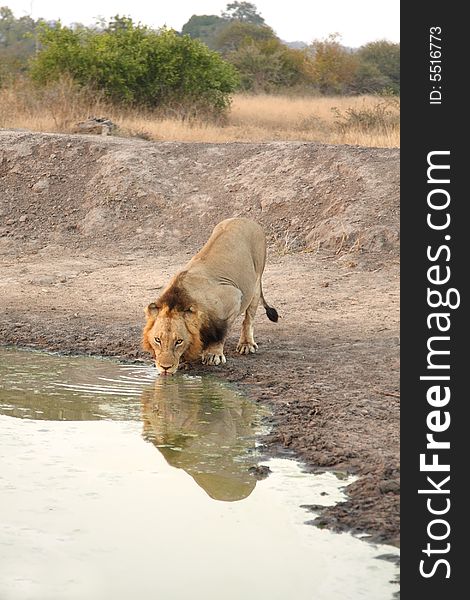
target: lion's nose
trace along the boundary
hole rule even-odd
[[[160,365],[160,366],[164,371],[168,371],[172,366],[172,365],[167,366],[163,365]]]

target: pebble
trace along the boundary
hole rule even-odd
[[[43,178],[39,180],[32,186],[32,190],[36,192],[42,192],[48,190],[50,185],[48,179]]]
[[[39,286],[51,285],[55,282],[55,278],[51,276],[40,276],[32,279],[27,282],[36,285],[41,285]]]

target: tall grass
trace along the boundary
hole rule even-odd
[[[49,132],[74,132],[77,123],[91,116],[104,116],[112,120],[118,127],[118,135],[142,137],[151,140],[206,142],[256,141],[291,140],[382,147],[399,147],[399,101],[370,96],[350,97],[303,97],[260,95],[236,95],[226,120],[222,123],[207,122],[202,119],[188,120],[176,114],[172,117],[156,112],[112,106],[101,96],[86,90],[76,88],[71,81],[66,80],[55,85],[41,90],[34,88],[25,80],[0,89],[0,127]]]

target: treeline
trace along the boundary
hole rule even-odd
[[[68,27],[59,23],[33,19],[27,16],[16,18],[8,7],[0,7],[0,86],[19,76],[27,77],[40,86],[49,85],[65,77],[71,79],[77,86],[97,91],[116,103],[154,108],[175,108],[184,115],[207,113],[215,115],[222,114],[229,104],[231,95],[237,90],[274,93],[280,92],[328,94],[399,93],[399,45],[384,41],[372,42],[356,50],[344,48],[334,34],[325,40],[318,40],[303,48],[293,48],[280,40],[258,12],[255,5],[248,2],[231,2],[221,15],[193,15],[179,32],[164,28],[157,30],[135,23],[129,18],[116,16],[108,23],[99,23],[94,26],[75,25]]]
[[[254,4],[247,2],[234,2],[227,5],[226,11],[220,15],[193,15],[182,29],[182,33],[202,41],[210,48],[218,52],[230,63],[235,66],[240,77],[240,85],[243,90],[255,92],[274,92],[290,88],[299,91],[327,94],[362,94],[367,93],[400,94],[400,45],[383,40],[369,43],[356,50],[348,49],[341,45],[339,37],[334,34],[323,40],[316,40],[302,48],[293,48],[280,40],[258,12]]]
[[[13,12],[7,7],[0,7],[0,85],[4,84],[6,80],[17,74],[25,72],[27,68],[28,61],[35,51],[36,47],[35,33],[40,23],[27,16],[19,18],[15,18]]]

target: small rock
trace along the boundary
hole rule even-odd
[[[307,505],[300,505],[300,507],[308,510],[314,512],[319,512],[324,511],[326,507],[324,505],[316,504],[311,504]]]
[[[50,285],[54,284],[55,280],[55,278],[51,276],[40,276],[30,280],[29,283],[33,284],[34,285],[43,286]]]
[[[28,218],[27,215],[21,215],[19,219],[19,222],[22,223],[26,222],[27,218]]]
[[[108,135],[116,129],[116,125],[110,120],[104,117],[89,117],[86,121],[80,122],[75,127],[74,133],[88,133],[95,134]]]
[[[263,465],[256,465],[258,466],[253,466],[248,469],[249,473],[251,473],[257,480],[261,480],[266,478],[272,472],[269,466]]]
[[[41,193],[48,190],[50,185],[48,179],[44,178],[43,178],[39,180],[32,186],[32,190],[38,193]]]

